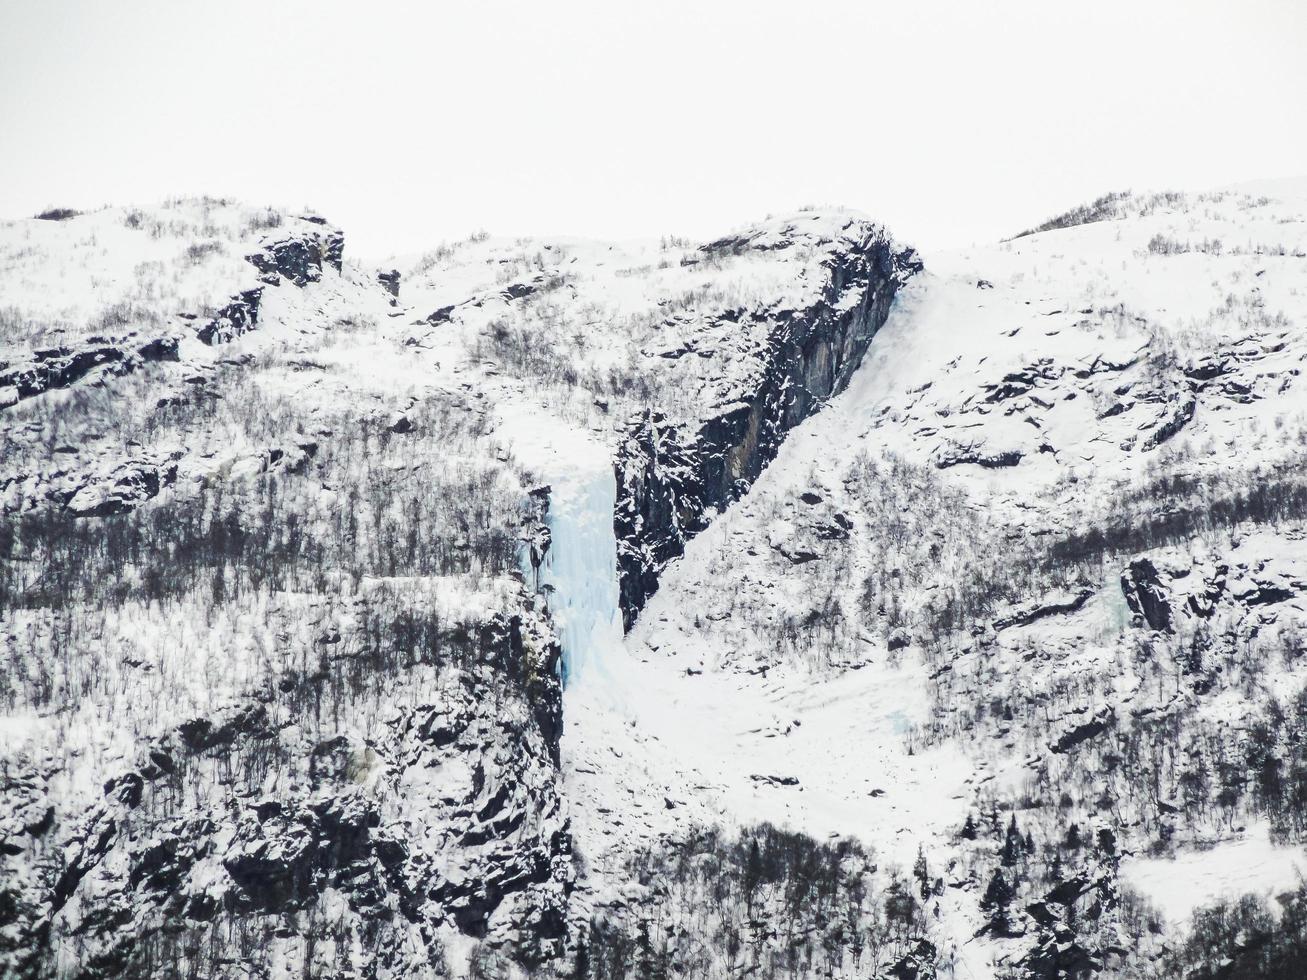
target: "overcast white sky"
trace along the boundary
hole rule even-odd
[[[994,0],[597,2],[385,2],[0,0],[0,217],[26,216],[46,206],[149,202],[177,193],[207,193],[319,210],[346,228],[350,250],[369,257],[412,250],[483,228],[500,234],[711,235],[773,211],[809,204],[847,204],[886,222],[900,238],[930,249],[999,237],[1101,192],[1122,188],[1204,188],[1236,181],[1307,174],[1307,0]]]

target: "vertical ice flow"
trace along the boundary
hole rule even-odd
[[[618,652],[623,637],[619,604],[616,545],[613,521],[616,489],[612,465],[602,465],[568,473],[565,479],[553,484],[547,521],[553,539],[541,573],[541,583],[553,589],[548,602],[559,631],[562,648],[562,677],[564,684],[602,682],[611,679],[605,655]]]

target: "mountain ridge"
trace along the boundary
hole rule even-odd
[[[1294,933],[1268,926],[1255,902],[1237,914],[1261,945],[1244,947],[1173,918],[1245,876],[1231,863],[1212,881],[1167,889],[1166,854],[1235,846],[1259,870],[1300,857],[1297,658],[1304,624],[1301,341],[1304,212],[1291,199],[1219,193],[1112,196],[1101,220],[921,260],[850,212],[797,212],[702,246],[472,238],[393,271],[351,264],[343,234],[327,223],[207,199],[0,227],[4,332],[3,587],[6,676],[0,954],[14,975],[540,975],[1145,976],[1295,962]],[[1259,872],[1248,884],[1290,895],[1291,875]],[[32,367],[99,350],[64,376]]]

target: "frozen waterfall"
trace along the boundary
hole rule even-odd
[[[619,604],[616,546],[613,521],[616,488],[614,471],[604,458],[605,465],[567,472],[552,487],[547,521],[553,541],[541,569],[540,582],[551,590],[548,601],[559,632],[563,652],[562,672],[563,684],[609,680],[605,655],[619,651],[623,636]]]
[[[500,406],[499,435],[517,456],[550,490],[546,522],[550,531],[550,545],[538,573],[562,647],[561,677],[565,685],[576,687],[593,683],[605,685],[608,702],[618,698],[613,683],[622,670],[613,663],[624,651],[619,596],[614,518],[616,483],[611,447],[526,403]],[[529,554],[523,554],[522,562],[529,581],[534,581]]]

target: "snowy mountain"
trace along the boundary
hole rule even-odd
[[[466,239],[376,270],[351,260],[345,233],[323,220],[205,199],[0,223],[0,963],[6,976],[1076,977],[1301,976],[1307,954],[1307,692],[1307,397],[1306,391],[1307,186],[1284,184],[1202,194],[1109,195],[990,248],[920,257],[864,217],[836,210],[783,214],[711,242]]]

